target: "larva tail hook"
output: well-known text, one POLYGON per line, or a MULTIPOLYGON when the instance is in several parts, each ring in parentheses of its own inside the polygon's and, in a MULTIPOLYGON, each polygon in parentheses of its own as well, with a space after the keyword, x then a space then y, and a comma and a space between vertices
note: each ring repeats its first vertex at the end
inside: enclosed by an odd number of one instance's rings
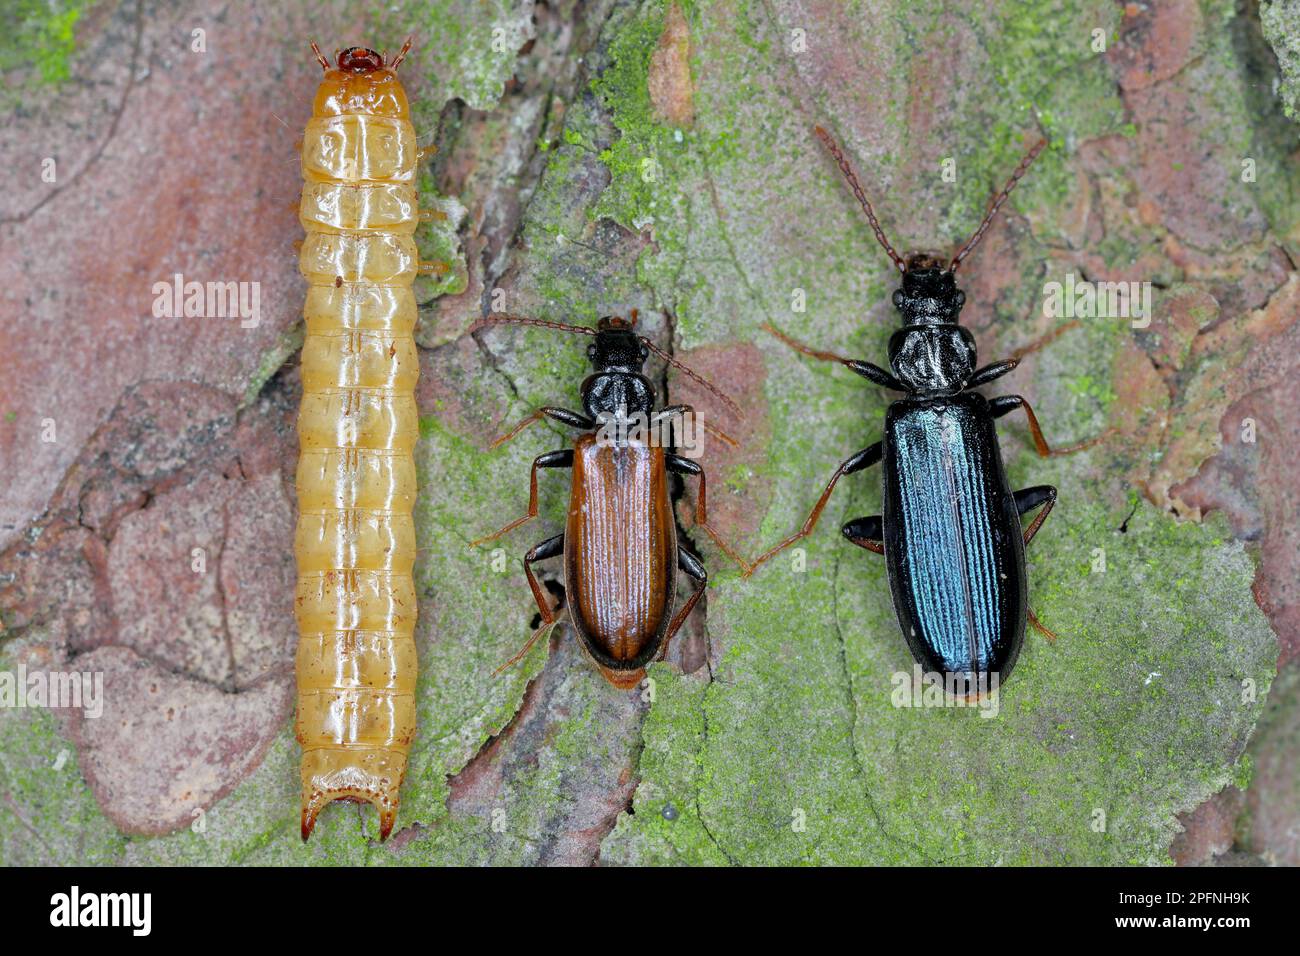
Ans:
MULTIPOLYGON (((323 799, 311 805, 304 804, 302 809, 301 830, 301 835, 303 842, 307 842, 312 834, 320 811, 329 801, 323 799)), ((375 800, 370 800, 379 812, 380 822, 380 842, 386 841, 395 824, 396 806, 383 807, 375 800)), ((339 799, 353 799, 351 798, 335 798, 339 799)))
POLYGON ((386 839, 393 829, 399 804, 399 790, 405 774, 407 758, 405 753, 384 747, 356 748, 327 746, 304 750, 301 769, 302 789, 301 814, 301 831, 304 842, 310 837, 320 813, 327 804, 337 800, 373 804, 379 816, 380 840, 386 839))

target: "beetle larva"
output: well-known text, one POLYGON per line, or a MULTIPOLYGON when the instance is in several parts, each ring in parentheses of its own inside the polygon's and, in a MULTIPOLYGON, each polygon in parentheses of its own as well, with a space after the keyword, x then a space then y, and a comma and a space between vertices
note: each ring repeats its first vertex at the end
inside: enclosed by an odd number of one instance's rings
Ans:
POLYGON ((334 69, 312 44, 324 72, 301 148, 304 181, 299 218, 307 233, 300 252, 300 268, 307 280, 299 435, 296 615, 299 627, 297 736, 302 748, 302 837, 307 839, 323 806, 336 799, 372 803, 379 812, 381 839, 392 830, 415 726, 416 653, 413 634, 417 611, 412 572, 416 551, 412 511, 417 488, 413 451, 419 431, 414 391, 419 365, 413 334, 416 312, 412 283, 420 268, 413 234, 420 220, 415 182, 418 153, 404 90, 394 71, 409 47, 410 40, 388 68, 376 52, 355 46, 340 53, 334 69))

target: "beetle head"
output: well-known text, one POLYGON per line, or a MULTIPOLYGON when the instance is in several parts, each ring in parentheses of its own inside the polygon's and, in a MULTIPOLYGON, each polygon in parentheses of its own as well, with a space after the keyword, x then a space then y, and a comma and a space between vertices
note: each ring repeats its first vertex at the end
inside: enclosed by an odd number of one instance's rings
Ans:
POLYGON ((587 354, 595 371, 585 379, 581 387, 584 409, 591 418, 598 419, 603 414, 648 414, 654 409, 655 391, 649 380, 641 372, 650 350, 635 330, 632 323, 618 316, 605 316, 598 321, 594 344, 588 345, 587 354))
POLYGON ((673 355, 636 332, 637 312, 634 308, 628 319, 618 316, 601 317, 596 328, 503 313, 492 313, 471 325, 471 333, 486 324, 509 323, 554 329, 594 337, 595 342, 588 347, 587 354, 595 370, 582 383, 581 390, 584 407, 589 417, 598 419, 601 413, 616 413, 622 407, 627 413, 652 412, 655 401, 655 390, 642 371, 645 362, 651 352, 713 394, 737 417, 742 412, 732 399, 673 355))
POLYGON ((901 277, 901 285, 893 294, 893 303, 899 311, 904 325, 924 325, 955 324, 965 301, 965 295, 956 285, 954 272, 936 257, 928 254, 913 254, 907 261, 901 277))
POLYGON ((976 355, 973 335, 956 323, 966 296, 956 285, 954 272, 947 263, 932 254, 917 253, 908 258, 902 271, 900 287, 894 292, 892 300, 899 312, 903 327, 892 335, 888 348, 890 366, 895 376, 911 391, 940 394, 960 392, 974 370, 976 355))
POLYGON ((597 326, 596 341, 587 347, 587 355, 597 372, 639 373, 650 351, 634 330, 633 324, 618 316, 607 316, 600 319, 597 326))

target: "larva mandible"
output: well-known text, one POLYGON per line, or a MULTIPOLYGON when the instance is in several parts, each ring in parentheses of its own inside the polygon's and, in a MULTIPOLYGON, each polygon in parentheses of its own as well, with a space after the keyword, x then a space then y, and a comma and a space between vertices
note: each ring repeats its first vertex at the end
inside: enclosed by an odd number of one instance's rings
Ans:
POLYGON ((373 50, 354 46, 340 53, 333 69, 313 42, 312 46, 324 71, 301 147, 303 186, 299 214, 306 236, 300 251, 300 270, 308 280, 301 371, 303 392, 298 421, 299 434, 296 617, 299 624, 297 737, 302 747, 302 837, 308 839, 321 808, 336 799, 370 802, 379 812, 381 839, 391 832, 415 727, 416 652, 413 635, 417 609, 412 573, 416 550, 412 511, 417 491, 413 451, 419 431, 414 391, 419 366, 413 331, 417 313, 412 284, 421 269, 413 234, 420 220, 415 182, 419 153, 405 93, 395 71, 411 44, 410 39, 390 65, 373 50))

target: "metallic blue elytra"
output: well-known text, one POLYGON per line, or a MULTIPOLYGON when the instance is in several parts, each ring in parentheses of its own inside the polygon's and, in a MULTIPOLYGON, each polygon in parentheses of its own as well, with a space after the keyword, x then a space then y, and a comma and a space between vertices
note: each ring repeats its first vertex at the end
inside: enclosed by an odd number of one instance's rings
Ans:
POLYGON ((916 660, 929 672, 1007 675, 1022 645, 1026 615, 1024 552, 1019 515, 1005 475, 988 402, 976 392, 938 400, 903 400, 893 403, 887 412, 882 452, 884 483, 883 509, 884 547, 894 606, 901 629, 916 660))

